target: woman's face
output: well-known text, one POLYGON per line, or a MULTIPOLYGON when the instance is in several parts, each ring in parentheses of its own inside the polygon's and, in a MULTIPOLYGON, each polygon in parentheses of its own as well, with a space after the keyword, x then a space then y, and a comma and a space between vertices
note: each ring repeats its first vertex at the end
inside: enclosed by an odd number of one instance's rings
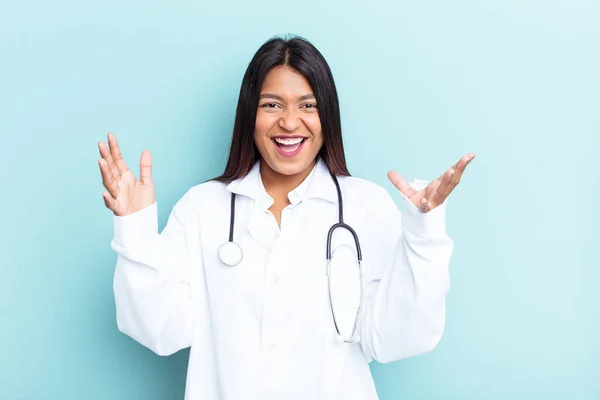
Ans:
POLYGON ((289 67, 283 66, 278 66, 269 71, 264 80, 262 85, 256 119, 254 135, 254 141, 265 163, 275 172, 285 175, 294 175, 302 172, 313 166, 317 155, 323 144, 323 136, 316 101, 311 87, 305 77, 297 71, 289 67))

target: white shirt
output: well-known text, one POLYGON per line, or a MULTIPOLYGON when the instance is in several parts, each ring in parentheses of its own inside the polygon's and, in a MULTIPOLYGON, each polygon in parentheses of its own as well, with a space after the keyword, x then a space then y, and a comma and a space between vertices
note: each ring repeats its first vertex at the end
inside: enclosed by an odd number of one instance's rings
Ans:
MULTIPOLYGON (((354 229, 359 237, 363 259, 365 300, 360 340, 347 345, 336 338, 330 310, 325 269, 326 239, 330 227, 338 221, 338 200, 335 185, 324 162, 320 159, 305 181, 289 194, 290 204, 282 212, 280 229, 268 208, 274 203, 262 184, 258 162, 247 176, 228 184, 211 181, 192 187, 174 207, 164 230, 159 235, 156 203, 128 216, 114 218, 114 236, 111 246, 118 254, 114 282, 117 322, 120 330, 159 355, 168 355, 191 346, 185 396, 187 400, 355 399, 369 400, 378 398, 368 364, 373 359, 385 363, 432 350, 441 338, 445 322, 445 300, 449 284, 448 267, 453 245, 445 232, 445 203, 424 215, 404 196, 405 212, 401 214, 385 188, 357 177, 339 177, 343 200, 344 221, 354 229), (218 260, 218 247, 229 239, 230 200, 231 192, 237 193, 234 238, 244 250, 242 263, 234 267, 225 266, 218 260)), ((357 274, 337 275, 336 316, 352 326, 357 304, 357 284, 344 287, 357 274)), ((334 235, 333 250, 342 244, 355 245, 350 234, 341 232, 334 235)))

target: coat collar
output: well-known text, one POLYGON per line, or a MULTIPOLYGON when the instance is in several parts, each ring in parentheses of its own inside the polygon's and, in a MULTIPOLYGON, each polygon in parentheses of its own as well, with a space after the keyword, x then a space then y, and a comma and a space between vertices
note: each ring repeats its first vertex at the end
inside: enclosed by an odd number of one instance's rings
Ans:
MULTIPOLYGON (((338 203, 336 187, 330 174, 329 169, 325 162, 319 157, 315 165, 305 180, 287 195, 293 206, 306 199, 313 198, 320 198, 333 203, 338 203)), ((274 201, 271 196, 267 193, 262 181, 260 173, 260 161, 257 161, 251 170, 245 177, 239 178, 231 182, 227 187, 229 191, 234 193, 252 198, 264 209, 270 208, 274 201)))

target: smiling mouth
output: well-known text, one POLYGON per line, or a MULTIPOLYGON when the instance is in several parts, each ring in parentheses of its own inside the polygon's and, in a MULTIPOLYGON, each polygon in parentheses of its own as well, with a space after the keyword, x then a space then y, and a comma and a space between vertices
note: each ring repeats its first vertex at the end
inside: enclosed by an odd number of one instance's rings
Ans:
POLYGON ((303 137, 294 137, 290 138, 276 137, 272 139, 273 141, 278 148, 287 153, 292 153, 300 148, 307 138, 303 137))
POLYGON ((282 156, 286 158, 293 158, 299 155, 302 150, 307 139, 306 137, 296 136, 291 137, 287 136, 279 136, 271 138, 273 142, 278 153, 282 156))

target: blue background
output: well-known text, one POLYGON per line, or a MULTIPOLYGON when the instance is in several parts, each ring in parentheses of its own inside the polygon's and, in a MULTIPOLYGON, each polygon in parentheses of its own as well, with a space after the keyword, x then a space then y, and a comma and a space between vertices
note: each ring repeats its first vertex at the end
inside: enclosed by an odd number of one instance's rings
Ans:
POLYGON ((448 298, 447 330, 439 346, 429 354, 385 365, 371 365, 381 399, 600 399, 600 260, 598 249, 600 178, 597 150, 600 144, 600 3, 591 0, 539 1, 370 2, 324 1, 285 2, 117 1, 0 1, 0 199, 3 227, 0 233, 0 399, 183 399, 188 350, 161 359, 117 330, 112 289, 115 255, 109 247, 112 235, 111 212, 104 208, 96 145, 111 130, 118 136, 126 159, 136 172, 142 149, 152 150, 161 228, 174 204, 189 187, 220 173, 225 165, 240 83, 247 64, 260 45, 273 35, 291 32, 307 37, 320 49, 330 64, 339 90, 346 150, 351 172, 395 190, 385 176, 392 167, 410 178, 434 179, 469 151, 478 154, 449 200, 448 230, 456 245, 451 265, 452 288, 448 298))

